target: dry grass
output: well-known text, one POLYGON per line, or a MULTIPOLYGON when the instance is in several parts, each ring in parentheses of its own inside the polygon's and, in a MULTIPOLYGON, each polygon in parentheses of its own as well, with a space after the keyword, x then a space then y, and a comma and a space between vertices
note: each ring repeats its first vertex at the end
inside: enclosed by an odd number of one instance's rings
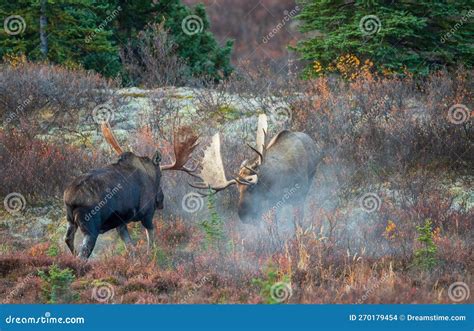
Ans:
MULTIPOLYGON (((286 303, 450 303, 446 291, 450 284, 456 281, 471 283, 474 256, 471 245, 461 233, 472 233, 472 223, 466 215, 456 215, 456 224, 462 225, 462 229, 445 221, 443 230, 436 228, 434 239, 438 250, 436 267, 430 271, 413 265, 413 254, 416 249, 416 235, 413 230, 413 222, 397 223, 396 229, 388 235, 382 229, 373 231, 372 245, 379 249, 377 256, 363 249, 357 252, 350 251, 338 243, 339 234, 344 225, 344 218, 332 238, 323 237, 318 231, 297 231, 294 237, 286 241, 283 250, 271 252, 259 249, 262 243, 242 240, 242 233, 230 225, 226 227, 226 243, 223 250, 208 249, 203 246, 203 235, 195 225, 191 225, 179 219, 156 220, 158 235, 157 242, 158 246, 152 255, 147 255, 143 231, 136 225, 132 231, 137 237, 138 241, 133 258, 124 250, 118 238, 99 252, 94 259, 86 263, 72 257, 65 248, 61 248, 57 256, 48 257, 49 246, 57 244, 47 239, 26 249, 19 249, 11 242, 7 253, 0 257, 0 295, 7 296, 13 289, 17 289, 10 302, 21 303, 44 302, 41 290, 45 283, 38 276, 38 270, 47 271, 50 265, 55 264, 62 269, 70 268, 76 277, 70 288, 71 292, 78 295, 74 302, 87 303, 97 303, 97 298, 91 293, 105 284, 115 293, 106 302, 127 303, 264 303, 267 299, 253 279, 267 280, 269 266, 275 269, 278 279, 290 278, 292 294, 286 303)), ((319 226, 317 217, 313 223, 314 229, 319 226)))

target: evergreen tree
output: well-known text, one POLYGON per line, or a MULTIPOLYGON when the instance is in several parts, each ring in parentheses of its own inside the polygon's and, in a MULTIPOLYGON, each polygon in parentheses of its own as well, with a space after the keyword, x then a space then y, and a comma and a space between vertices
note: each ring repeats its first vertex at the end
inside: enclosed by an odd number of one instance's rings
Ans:
POLYGON ((31 60, 48 60, 54 63, 70 65, 80 65, 87 69, 93 69, 108 76, 113 76, 119 73, 120 65, 117 47, 112 38, 111 22, 109 22, 112 6, 104 2, 98 3, 93 0, 68 0, 62 1, 46 0, 34 1, 20 0, 15 2, 1 2, 0 7, 0 16, 4 22, 13 16, 18 16, 23 22, 17 20, 17 24, 23 25, 21 33, 16 34, 3 28, 0 34, 0 57, 9 54, 23 53, 31 60))
POLYGON ((296 50, 301 53, 303 59, 312 61, 306 69, 306 74, 335 70, 339 58, 350 53, 361 60, 372 61, 378 71, 401 72, 406 70, 416 74, 424 75, 433 70, 463 64, 469 68, 473 66, 474 60, 473 56, 474 47, 472 43, 474 11, 470 9, 472 2, 467 0, 449 1, 379 1, 375 0, 351 1, 335 1, 301 0, 302 11, 298 17, 302 21, 301 30, 308 36, 297 45, 296 50))
POLYGON ((93 69, 108 76, 114 76, 121 71, 119 48, 135 40, 139 32, 146 29, 148 24, 165 22, 165 29, 169 31, 171 41, 177 46, 176 51, 189 67, 193 76, 206 76, 217 80, 229 74, 232 70, 230 63, 230 54, 232 50, 232 42, 228 40, 222 48, 209 30, 209 21, 202 4, 192 9, 186 6, 179 0, 165 0, 156 2, 148 0, 108 0, 104 1, 88 0, 19 0, 15 2, 0 2, 0 17, 3 21, 12 16, 19 16, 24 22, 25 29, 19 34, 8 33, 3 28, 0 33, 0 58, 7 54, 23 53, 31 60, 41 60, 46 59, 54 63, 65 64, 80 64, 86 69, 93 69))
POLYGON ((158 2, 157 7, 158 14, 157 17, 158 22, 165 21, 165 28, 169 29, 177 47, 177 51, 180 57, 184 59, 191 68, 191 73, 196 76, 207 76, 217 80, 230 74, 232 70, 230 63, 230 59, 233 43, 232 41, 227 41, 224 47, 220 47, 212 34, 209 30, 210 24, 204 6, 198 5, 192 9, 182 4, 180 0, 168 0, 158 2))
POLYGON ((193 10, 183 5, 180 0, 159 1, 158 8, 159 15, 157 18, 159 22, 164 20, 166 28, 170 30, 176 45, 178 45, 177 51, 181 58, 185 60, 191 68, 192 75, 204 75, 215 79, 219 79, 228 75, 232 70, 230 63, 230 55, 232 51, 233 41, 227 41, 225 47, 220 47, 212 34, 209 30, 209 20, 203 5, 196 6, 193 10))
POLYGON ((126 44, 128 40, 136 37, 138 33, 146 28, 147 24, 154 21, 154 19, 157 13, 157 9, 155 6, 155 1, 145 0, 136 0, 132 1, 126 0, 113 0, 109 1, 115 7, 121 9, 116 21, 117 22, 114 36, 120 45, 126 44))
POLYGON ((122 44, 129 39, 134 40, 139 32, 146 29, 146 25, 150 23, 164 23, 164 27, 170 34, 170 39, 176 47, 176 51, 180 58, 184 60, 193 76, 206 76, 217 80, 228 75, 232 70, 230 59, 233 43, 229 40, 222 48, 218 43, 213 35, 209 30, 210 24, 204 6, 200 5, 192 8, 182 4, 181 0, 165 0, 154 3, 148 0, 139 0, 131 2, 119 0, 115 4, 123 8, 118 20, 117 37, 122 44))

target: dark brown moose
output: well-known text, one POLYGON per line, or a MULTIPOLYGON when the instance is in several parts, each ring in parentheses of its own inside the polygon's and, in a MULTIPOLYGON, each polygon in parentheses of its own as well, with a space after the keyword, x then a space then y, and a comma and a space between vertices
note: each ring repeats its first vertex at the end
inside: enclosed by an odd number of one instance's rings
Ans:
POLYGON ((78 177, 64 190, 64 201, 66 206, 68 226, 65 241, 71 252, 75 255, 74 238, 78 227, 85 236, 79 252, 79 257, 87 259, 93 251, 98 235, 115 228, 127 246, 132 243, 127 227, 128 222, 140 221, 146 230, 149 249, 154 241, 154 231, 153 218, 156 208, 162 209, 164 197, 160 184, 163 170, 180 170, 190 173, 194 170, 186 168, 185 165, 196 146, 198 137, 189 127, 183 127, 174 134, 174 144, 175 162, 169 165, 160 166, 161 154, 157 150, 152 158, 142 157, 130 152, 124 152, 114 136, 108 123, 102 123, 101 128, 105 138, 119 156, 116 162, 99 169, 95 169, 78 177))

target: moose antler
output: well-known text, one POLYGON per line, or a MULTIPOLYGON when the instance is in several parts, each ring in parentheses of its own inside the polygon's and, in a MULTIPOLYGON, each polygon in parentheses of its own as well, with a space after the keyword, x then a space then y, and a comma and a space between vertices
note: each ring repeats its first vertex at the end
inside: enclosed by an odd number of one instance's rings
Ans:
POLYGON ((188 126, 184 126, 179 128, 177 132, 175 131, 173 136, 173 145, 175 157, 175 161, 168 165, 164 165, 160 167, 162 171, 167 170, 177 170, 184 171, 194 176, 193 172, 197 169, 186 168, 185 165, 188 161, 192 153, 198 145, 197 141, 199 137, 194 131, 193 129, 188 126))
POLYGON ((259 158, 258 162, 260 165, 263 161, 265 152, 265 143, 266 135, 268 127, 267 120, 267 116, 264 114, 260 114, 258 118, 257 130, 256 141, 256 148, 253 147, 249 144, 246 145, 258 154, 259 158))
POLYGON ((197 176, 203 182, 190 184, 189 185, 195 188, 202 189, 211 189, 217 192, 237 183, 237 179, 227 180, 225 173, 221 154, 220 141, 220 136, 217 132, 212 138, 212 142, 204 151, 204 155, 201 161, 201 171, 197 176))
POLYGON ((122 148, 118 142, 114 134, 113 133, 111 128, 109 122, 105 121, 101 123, 101 130, 104 137, 109 144, 119 156, 121 154, 124 152, 122 148))
MULTIPOLYGON (((204 155, 201 161, 201 171, 196 177, 200 178, 202 182, 190 184, 190 186, 200 189, 211 189, 217 192, 226 188, 234 184, 249 185, 255 184, 250 181, 239 176, 230 180, 226 178, 221 154, 220 141, 220 136, 218 132, 212 138, 212 142, 204 151, 204 155)), ((259 155, 259 160, 260 164, 263 162, 265 150, 265 141, 267 129, 267 116, 264 114, 259 115, 257 127, 256 148, 249 145, 248 146, 259 155)), ((244 165, 255 177, 259 173, 255 170, 250 168, 244 165)))
POLYGON ((265 142, 266 134, 268 130, 268 126, 267 117, 265 114, 260 114, 258 118, 257 130, 256 141, 256 149, 257 149, 259 153, 263 155, 265 150, 265 142))
MULTIPOLYGON (((178 132, 174 131, 173 145, 175 157, 175 161, 168 165, 159 166, 161 170, 179 170, 187 172, 191 175, 196 176, 192 173, 197 169, 190 169, 185 167, 185 165, 189 159, 191 154, 198 145, 197 141, 200 137, 189 127, 185 126, 178 129, 178 132)), ((118 142, 108 122, 101 122, 101 129, 104 137, 117 154, 121 155, 124 151, 118 142)))

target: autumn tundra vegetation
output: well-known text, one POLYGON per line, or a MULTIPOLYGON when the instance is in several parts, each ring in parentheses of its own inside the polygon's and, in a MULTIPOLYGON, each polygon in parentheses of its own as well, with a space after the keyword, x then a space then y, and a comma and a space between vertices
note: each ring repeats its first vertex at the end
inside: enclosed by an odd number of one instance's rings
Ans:
MULTIPOLYGON (((109 12, 97 10, 93 20, 103 27, 97 31, 80 22, 66 35, 51 35, 46 53, 34 48, 36 35, 42 32, 34 23, 42 8, 0 5, 1 13, 19 12, 26 22, 25 33, 1 35, 0 92, 0 195, 4 203, 0 211, 0 295, 3 303, 444 303, 472 302, 472 297, 452 290, 454 284, 468 294, 474 268, 473 233, 473 92, 472 51, 463 38, 472 28, 472 18, 461 2, 447 5, 453 16, 434 15, 431 23, 419 19, 426 2, 390 9, 345 3, 337 13, 329 5, 285 2, 288 14, 298 5, 299 17, 288 19, 300 23, 299 32, 282 17, 273 24, 286 23, 257 54, 269 53, 276 40, 282 43, 275 63, 261 66, 231 57, 232 42, 225 44, 211 25, 225 26, 213 1, 205 1, 209 18, 203 6, 191 7, 176 1, 162 2, 150 11, 146 1, 137 1, 113 13, 117 4, 109 0, 109 12), (202 30, 195 35, 183 34, 181 20, 191 14, 201 18, 202 30), (127 225, 110 216, 116 211, 127 220, 141 211, 139 196, 151 196, 146 218, 137 217, 127 225), (78 225, 74 221, 74 208, 92 196, 94 201, 78 225), (364 32, 360 17, 375 12, 381 26, 364 32), (88 243, 88 227, 107 224, 94 240, 94 251, 88 243), (74 53, 71 49, 73 35, 82 35, 90 41, 74 53), (78 239, 86 239, 82 258, 76 255, 80 242, 70 238, 79 225, 78 239), (402 26, 396 23, 402 9, 414 17, 402 26), (339 32, 347 42, 325 54, 322 50, 336 43, 339 32), (279 185, 270 200, 263 191, 275 182, 279 185), (433 47, 436 33, 446 46, 445 52, 433 47), (431 26, 433 34, 422 45, 416 32, 427 34, 431 26), (405 40, 403 52, 396 45, 396 31, 405 40), (337 17, 337 25, 324 25, 330 17, 337 17), (292 58, 283 60, 290 44, 292 58), (442 29, 460 22, 454 31, 442 29), (204 62, 202 54, 207 52, 212 60, 204 62), (312 21, 313 9, 322 14, 312 21), (349 43, 352 38, 363 38, 363 42, 349 43), (139 16, 140 10, 150 13, 150 17, 139 16)), ((245 46, 240 42, 258 34, 256 25, 239 29, 230 23, 239 57, 245 59, 245 46)), ((73 7, 47 2, 49 13, 56 14, 58 27, 66 23, 73 7)), ((250 5, 245 1, 225 2, 233 13, 250 5)), ((249 10, 249 17, 261 17, 264 9, 249 10)), ((74 18, 78 20, 87 11, 88 0, 74 18)), ((258 36, 267 36, 272 27, 258 36)))

